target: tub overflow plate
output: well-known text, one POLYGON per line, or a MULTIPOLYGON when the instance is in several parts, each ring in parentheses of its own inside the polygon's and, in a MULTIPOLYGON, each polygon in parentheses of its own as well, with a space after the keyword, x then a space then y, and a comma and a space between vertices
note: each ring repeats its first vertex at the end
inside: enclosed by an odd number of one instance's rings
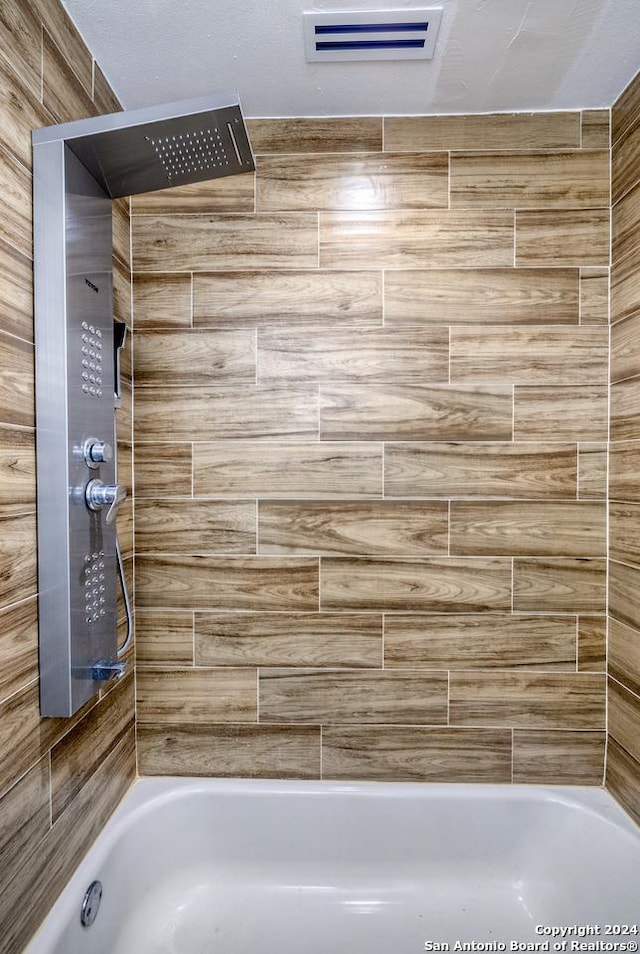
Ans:
POLYGON ((99 912, 103 889, 102 884, 99 880, 95 880, 89 886, 85 894, 82 904, 80 916, 81 924, 85 927, 90 927, 94 922, 99 912))

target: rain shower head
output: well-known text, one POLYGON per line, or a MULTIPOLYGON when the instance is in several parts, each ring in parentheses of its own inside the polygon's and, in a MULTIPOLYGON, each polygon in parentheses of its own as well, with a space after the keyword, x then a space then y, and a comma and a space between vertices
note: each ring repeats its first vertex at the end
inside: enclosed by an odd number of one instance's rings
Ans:
POLYGON ((237 93, 229 92, 182 102, 122 112, 36 130, 33 134, 34 146, 55 141, 63 141, 112 199, 250 171, 255 167, 237 93))

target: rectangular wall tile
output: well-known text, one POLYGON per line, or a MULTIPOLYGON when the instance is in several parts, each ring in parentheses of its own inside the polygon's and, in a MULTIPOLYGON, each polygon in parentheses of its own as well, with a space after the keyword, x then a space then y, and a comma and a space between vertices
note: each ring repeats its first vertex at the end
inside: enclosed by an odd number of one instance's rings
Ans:
POLYGON ((450 267, 466 265, 477 266, 503 266, 513 264, 513 213, 497 211, 383 211, 379 212, 320 212, 320 267, 390 268, 450 267))
POLYGON ((380 273, 361 271, 320 270, 312 271, 281 269, 268 271, 224 272, 194 275, 193 298, 193 319, 195 327, 268 327, 279 326, 308 329, 347 328, 357 330, 382 325, 382 282, 380 273))
POLYGON ((113 251, 116 258, 120 260, 129 271, 131 270, 131 228, 129 200, 127 197, 117 199, 112 202, 112 223, 113 251))
POLYGON ((609 208, 571 211, 517 211, 516 216, 516 265, 592 266, 609 265, 609 208))
POLYGON ((580 114, 576 112, 484 114, 429 116, 385 117, 385 148, 397 151, 419 151, 424 149, 469 150, 523 149, 521 150, 571 148, 580 146, 580 114))
POLYGON ((35 513, 14 516, 0 517, 0 607, 18 602, 31 596, 36 592, 36 524, 35 513))
POLYGON ((640 471, 640 440, 636 441, 626 441, 622 443, 611 442, 609 449, 609 494, 611 500, 616 500, 640 502, 640 483, 636 477, 640 471))
POLYGON ((228 777, 299 778, 317 779, 320 774, 320 727, 306 726, 234 725, 141 725, 138 730, 138 753, 140 770, 143 775, 172 775, 228 777))
POLYGON ((14 513, 34 512, 36 505, 35 456, 35 435, 33 430, 0 425, 0 515, 8 516, 14 513))
POLYGON ((140 556, 136 566, 136 598, 140 607, 164 607, 229 610, 264 610, 285 611, 318 609, 318 559, 308 558, 228 557, 166 556, 140 556))
POLYGON ((255 173, 245 173, 166 189, 132 196, 132 214, 150 214, 160 215, 251 212, 255 212, 255 173))
POLYGON ((583 149, 602 149, 609 148, 610 144, 610 109, 591 110, 583 110, 581 113, 581 145, 583 149))
POLYGON ((640 629, 640 568, 615 561, 610 559, 609 568, 609 612, 612 617, 636 629, 640 629))
POLYGON ((605 150, 544 153, 530 152, 521 154, 499 153, 451 153, 451 208, 554 208, 562 210, 608 206, 610 200, 609 177, 609 153, 605 150))
POLYGON ((43 104, 56 120, 62 123, 85 118, 95 115, 97 111, 89 93, 79 80, 45 28, 43 32, 43 50, 42 73, 43 80, 42 93, 43 104))
POLYGON ((514 559, 513 596, 513 609, 522 612, 556 612, 596 614, 605 612, 606 582, 606 561, 602 559, 567 558, 527 559, 514 559))
POLYGON ((503 783, 511 780, 511 730, 412 727, 390 726, 365 726, 361 727, 323 727, 322 742, 323 779, 441 782, 484 782, 503 783))
POLYGON ((321 155, 260 156, 257 161, 256 199, 257 211, 264 212, 348 209, 354 210, 448 208, 448 158, 446 153, 393 154, 388 152, 353 156, 341 154, 321 155))
POLYGON ((27 4, 21 0, 5 0, 0 11, 0 52, 9 61, 16 72, 21 83, 36 96, 40 97, 41 67, 41 23, 31 4, 27 4))
POLYGON ((618 683, 613 679, 609 679, 608 710, 609 718, 608 725, 610 736, 632 756, 636 761, 640 761, 640 698, 618 683))
POLYGON ((640 117, 640 84, 636 75, 621 94, 613 105, 611 113, 612 133, 612 144, 625 133, 640 117))
MULTIPOLYGON (((31 129, 51 124, 51 117, 39 102, 40 82, 38 74, 38 93, 32 92, 25 84, 21 83, 18 74, 13 70, 18 68, 15 56, 11 55, 11 67, 0 56, 0 115, 2 119, 2 128, 0 132, 0 140, 7 149, 11 153, 25 166, 30 170, 32 162, 31 129)), ((2 34, 6 26, 6 21, 0 20, 0 50, 2 46, 2 34)), ((40 38, 38 34, 37 46, 40 47, 40 38)), ((27 9, 28 4, 19 4, 27 9)))
POLYGON ((622 137, 616 142, 616 146, 612 151, 611 175, 612 181, 612 201, 616 202, 634 186, 635 186, 640 178, 640 123, 637 123, 622 137))
POLYGON ((607 630, 608 624, 607 617, 601 616, 587 616, 581 615, 578 619, 578 671, 606 672, 607 664, 607 630))
POLYGON ((385 668, 416 669, 519 669, 542 670, 576 670, 576 626, 574 617, 480 614, 452 615, 388 615, 384 621, 384 644, 385 668))
POLYGON ((0 220, 0 239, 14 247, 24 256, 32 258, 32 179, 27 169, 0 144, 0 193, 3 199, 2 206, 3 214, 0 220))
POLYGON ((38 614, 36 597, 32 596, 28 599, 0 610, 0 700, 4 699, 33 682, 38 677, 38 614))
POLYGON ((33 340, 33 266, 31 260, 15 248, 0 239, 0 326, 3 331, 27 340, 33 340))
POLYGON ((609 269, 602 267, 588 267, 580 269, 580 324, 608 324, 609 318, 609 269))
POLYGON ((333 558, 322 558, 321 571, 321 608, 380 611, 477 612, 509 609, 511 600, 511 561, 504 559, 443 558, 421 559, 381 559, 333 558))
POLYGON ((137 701, 137 719, 139 723, 170 722, 174 724, 186 723, 229 722, 255 722, 257 715, 257 693, 256 672, 250 669, 192 669, 140 670, 137 675, 136 687, 137 701))
POLYGON ((514 733, 513 770, 513 782, 524 784, 586 785, 601 786, 603 777, 606 736, 605 732, 587 731, 552 731, 516 729, 514 733))
POLYGON ((333 153, 370 152, 379 151, 382 147, 382 119, 378 117, 322 118, 308 118, 289 117, 281 119, 249 119, 247 124, 253 150, 258 155, 274 153, 333 153))
POLYGON ((374 382, 397 381, 406 385, 433 382, 449 382, 449 332, 446 327, 424 331, 407 332, 362 330, 356 337, 353 331, 325 331, 313 337, 308 331, 297 335, 289 331, 258 331, 258 380, 267 383, 302 382, 374 382))
POLYGON ((611 285, 611 322, 617 321, 635 313, 640 306, 640 248, 633 251, 615 264, 612 270, 611 285))
POLYGON ((191 275, 187 273, 163 273, 150 274, 138 273, 133 276, 132 290, 136 332, 149 328, 188 328, 191 324, 191 275))
POLYGON ((640 183, 631 188, 612 208, 612 260, 615 265, 627 256, 636 258, 638 250, 638 228, 640 221, 640 183))
POLYGON ((640 823, 640 763, 631 757, 622 746, 618 745, 615 740, 609 736, 607 750, 606 787, 636 822, 640 823))
POLYGON ((261 721, 276 723, 284 722, 333 724, 358 723, 446 724, 447 719, 447 672, 416 673, 379 671, 369 672, 274 669, 261 669, 259 679, 259 712, 261 721))
POLYGON ((483 268, 391 270, 385 274, 385 326, 446 324, 526 324, 559 323, 577 324, 578 320, 578 270, 565 268, 483 268))
POLYGON ((570 498, 576 495, 577 464, 576 449, 574 444, 480 443, 470 441, 462 443, 433 442, 399 443, 390 442, 385 445, 385 495, 390 496, 445 496, 548 498, 570 498))
POLYGON ((609 550, 611 559, 633 564, 640 565, 640 503, 614 502, 609 505, 609 550))
POLYGON ((575 501, 571 502, 469 502, 453 501, 450 506, 450 554, 477 556, 497 555, 566 556, 606 556, 606 507, 604 502, 575 501))
POLYGON ((152 500, 139 500, 136 505, 136 553, 154 552, 185 553, 256 553, 256 511, 254 502, 195 500, 152 500))
POLYGON ((192 665, 194 661, 194 634, 193 613, 189 611, 168 612, 137 609, 135 622, 136 626, 136 665, 192 665))
POLYGON ((145 443, 138 441, 135 447, 135 497, 163 497, 190 496, 192 491, 192 443, 145 443))
POLYGON ((237 613, 231 614, 209 613, 195 613, 195 665, 206 666, 343 667, 379 667, 382 662, 382 617, 374 614, 282 613, 237 613))
POLYGON ((568 673, 470 672, 455 671, 450 675, 450 722, 454 725, 505 726, 524 728, 602 729, 605 725, 605 677, 601 674, 568 673))
POLYGON ((434 555, 448 555, 448 518, 446 502, 404 502, 382 501, 360 502, 331 502, 317 501, 306 503, 288 502, 259 503, 258 522, 259 549, 261 553, 335 554, 394 554, 407 556, 434 555))
POLYGON ((605 500, 607 495, 607 480, 608 452, 607 443, 579 443, 578 448, 578 495, 581 500, 590 498, 605 500))
POLYGON ((512 392, 509 386, 434 386, 430 387, 402 386, 335 385, 321 389, 321 436, 323 440, 351 440, 368 439, 391 440, 512 440, 512 392))
POLYGON ((317 437, 318 418, 317 413, 318 399, 317 388, 305 387, 232 386, 216 387, 151 387, 138 389, 136 393, 136 439, 164 441, 168 436, 177 441, 201 441, 224 439, 307 440, 317 437))
POLYGON ((640 631, 615 619, 609 619, 609 635, 608 650, 609 674, 618 682, 632 690, 636 695, 640 696, 640 631))
POLYGON ((301 212, 255 215, 240 214, 176 215, 157 215, 135 216, 132 221, 135 271, 209 271, 213 269, 272 268, 315 268, 318 264, 318 229, 316 213, 301 212))
POLYGON ((0 800, 0 851, 3 862, 0 874, 0 893, 4 894, 11 882, 16 870, 50 830, 50 805, 49 760, 45 756, 0 800))
POLYGON ((0 422, 33 427, 34 421, 34 348, 30 343, 6 334, 0 331, 0 365, 4 369, 0 386, 0 422))
POLYGON ((31 5, 45 24, 48 31, 67 62, 87 92, 91 94, 92 86, 92 57, 81 36, 69 15, 62 5, 53 0, 30 0, 31 5))
POLYGON ((297 442, 293 444, 243 441, 194 444, 194 491, 197 496, 218 496, 231 495, 266 498, 279 497, 316 497, 329 498, 351 496, 380 496, 382 492, 382 444, 361 441, 353 444, 324 442, 316 443, 297 442))
POLYGON ((517 328, 485 328, 481 330, 451 328, 451 382, 480 383, 499 382, 519 384, 571 385, 578 384, 606 384, 608 377, 608 332, 606 328, 590 327, 565 328, 561 327, 527 329, 517 328))
POLYGON ((608 388, 604 386, 590 386, 572 387, 538 387, 516 386, 514 393, 514 436, 516 441, 606 441, 608 437, 608 388))
POLYGON ((640 374, 640 350, 638 346, 638 336, 640 332, 640 310, 637 313, 613 324, 611 328, 611 381, 615 382, 640 374))
POLYGON ((251 330, 225 331, 192 330, 178 330, 156 331, 137 331, 135 343, 135 386, 164 386, 203 385, 255 383, 256 369, 255 336, 251 330))
POLYGON ((99 114, 106 114, 120 111, 122 108, 121 104, 102 71, 97 62, 94 64, 93 93, 93 99, 99 114))
POLYGON ((640 398, 640 377, 636 377, 613 383, 611 388, 610 405, 610 436, 612 441, 634 440, 640 438, 640 419, 638 415, 638 409, 640 398))

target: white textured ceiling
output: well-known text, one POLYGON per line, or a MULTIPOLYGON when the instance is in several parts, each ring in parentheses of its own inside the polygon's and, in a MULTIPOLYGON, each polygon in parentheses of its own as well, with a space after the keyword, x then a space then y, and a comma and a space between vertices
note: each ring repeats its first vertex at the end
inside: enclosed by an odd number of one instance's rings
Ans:
POLYGON ((64 0, 66 7, 126 108, 204 95, 215 90, 238 88, 246 116, 303 116, 515 111, 609 107, 640 66, 640 0, 436 0, 432 4, 413 0, 324 0, 315 4, 297 0, 64 0), (309 64, 304 60, 302 10, 349 10, 408 9, 430 5, 443 7, 444 15, 434 60, 309 64))

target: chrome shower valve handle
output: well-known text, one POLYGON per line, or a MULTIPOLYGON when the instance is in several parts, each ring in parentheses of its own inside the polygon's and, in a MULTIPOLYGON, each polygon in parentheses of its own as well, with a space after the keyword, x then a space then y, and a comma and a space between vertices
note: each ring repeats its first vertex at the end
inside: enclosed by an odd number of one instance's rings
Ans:
POLYGON ((88 508, 93 511, 99 511, 108 506, 109 507, 105 519, 108 524, 113 523, 116 517, 118 507, 123 503, 126 498, 126 489, 123 484, 107 485, 102 481, 98 479, 93 479, 87 484, 85 492, 85 499, 88 508))

